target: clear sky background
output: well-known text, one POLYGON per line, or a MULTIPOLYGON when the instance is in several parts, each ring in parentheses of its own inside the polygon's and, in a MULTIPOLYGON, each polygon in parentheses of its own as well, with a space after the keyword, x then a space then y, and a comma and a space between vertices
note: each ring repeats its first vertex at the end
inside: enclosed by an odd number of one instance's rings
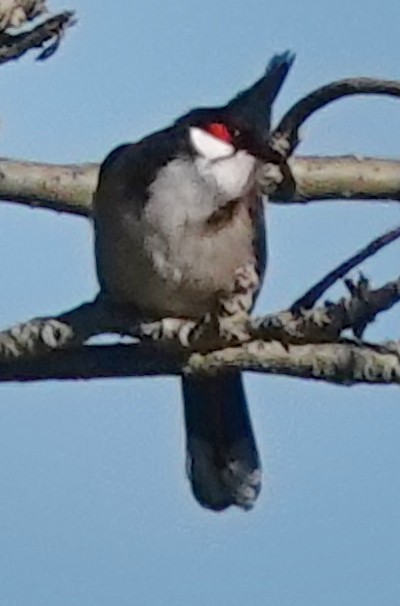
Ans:
MULTIPOLYGON (((0 385, 0 606, 160 606, 269 604, 273 606, 398 606, 400 602, 400 418, 398 387, 340 387, 267 376, 245 376, 265 472, 264 491, 251 513, 231 510, 219 515, 200 508, 192 497, 184 472, 184 437, 178 380, 164 378, 14 385, 0 385)), ((277 115, 310 89, 336 78, 360 75, 400 78, 399 55, 400 14, 398 0, 350 2, 320 0, 161 2, 75 0, 75 5, 53 0, 53 8, 76 8, 80 24, 70 32, 58 53, 45 64, 35 64, 31 56, 0 68, 1 156, 52 162, 100 161, 117 143, 134 140, 161 127, 193 106, 223 102, 260 75, 271 54, 290 48, 297 53, 296 63, 277 105, 277 115)), ((96 291, 90 223, 82 219, 2 203, 0 207, 0 316, 2 327, 36 316, 60 312, 92 297, 96 291)), ((284 307, 324 273, 368 241, 399 222, 400 213, 397 204, 334 202, 300 208, 269 207, 270 272, 257 309, 267 311, 284 307)), ((351 153, 400 158, 400 104, 395 100, 367 98, 342 101, 306 123, 301 154, 351 153)), ((378 284, 398 275, 399 246, 394 244, 362 268, 378 284)), ((376 323, 367 335, 372 340, 398 336, 399 311, 394 310, 376 323)), ((338 286, 331 296, 344 293, 338 286)))

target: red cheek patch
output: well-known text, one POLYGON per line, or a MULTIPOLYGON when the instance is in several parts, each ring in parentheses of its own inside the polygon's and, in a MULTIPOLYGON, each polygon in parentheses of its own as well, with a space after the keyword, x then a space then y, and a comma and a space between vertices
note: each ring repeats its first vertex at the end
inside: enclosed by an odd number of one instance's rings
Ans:
POLYGON ((211 123, 206 126, 207 132, 220 139, 226 142, 231 143, 232 141, 232 137, 228 129, 224 124, 220 123, 211 123))

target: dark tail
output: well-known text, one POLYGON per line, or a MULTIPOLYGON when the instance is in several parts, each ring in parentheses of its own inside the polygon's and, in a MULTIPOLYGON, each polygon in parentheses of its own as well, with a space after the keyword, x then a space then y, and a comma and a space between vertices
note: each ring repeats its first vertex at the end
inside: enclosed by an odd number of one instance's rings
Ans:
POLYGON ((188 377, 183 379, 183 390, 186 426, 187 452, 187 471, 195 497, 202 506, 219 511, 233 505, 249 510, 253 505, 260 491, 261 485, 261 467, 253 434, 243 387, 241 374, 237 372, 209 377, 188 377))

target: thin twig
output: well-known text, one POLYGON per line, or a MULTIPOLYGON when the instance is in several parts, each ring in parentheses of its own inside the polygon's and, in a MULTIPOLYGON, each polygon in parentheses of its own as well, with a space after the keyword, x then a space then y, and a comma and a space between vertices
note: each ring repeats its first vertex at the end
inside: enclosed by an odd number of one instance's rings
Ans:
POLYGON ((342 278, 355 267, 368 258, 372 256, 381 249, 400 237, 400 226, 375 239, 366 246, 330 272, 309 289, 299 298, 292 304, 291 309, 294 312, 304 309, 311 309, 322 295, 338 280, 342 278))
POLYGON ((338 342, 343 332, 349 329, 359 338, 366 326, 373 322, 377 315, 390 309, 400 301, 400 277, 396 280, 388 282, 376 290, 371 289, 369 283, 362 277, 358 282, 352 285, 349 297, 343 298, 338 303, 328 303, 310 310, 302 310, 294 312, 289 309, 260 318, 252 318, 250 330, 253 339, 260 339, 264 341, 275 340, 285 344, 300 344, 330 342, 338 342))

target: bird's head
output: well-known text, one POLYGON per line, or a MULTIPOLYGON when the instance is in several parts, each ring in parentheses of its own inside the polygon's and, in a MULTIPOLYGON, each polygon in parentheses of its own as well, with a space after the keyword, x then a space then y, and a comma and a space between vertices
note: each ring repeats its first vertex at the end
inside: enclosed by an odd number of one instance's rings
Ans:
POLYGON ((190 144, 194 152, 212 161, 230 157, 238 151, 243 150, 258 159, 265 161, 271 158, 270 137, 270 126, 272 105, 286 77, 294 59, 292 53, 287 52, 281 55, 274 56, 268 65, 263 76, 250 87, 241 92, 225 105, 213 108, 201 108, 193 110, 176 121, 176 125, 188 128, 190 144))

